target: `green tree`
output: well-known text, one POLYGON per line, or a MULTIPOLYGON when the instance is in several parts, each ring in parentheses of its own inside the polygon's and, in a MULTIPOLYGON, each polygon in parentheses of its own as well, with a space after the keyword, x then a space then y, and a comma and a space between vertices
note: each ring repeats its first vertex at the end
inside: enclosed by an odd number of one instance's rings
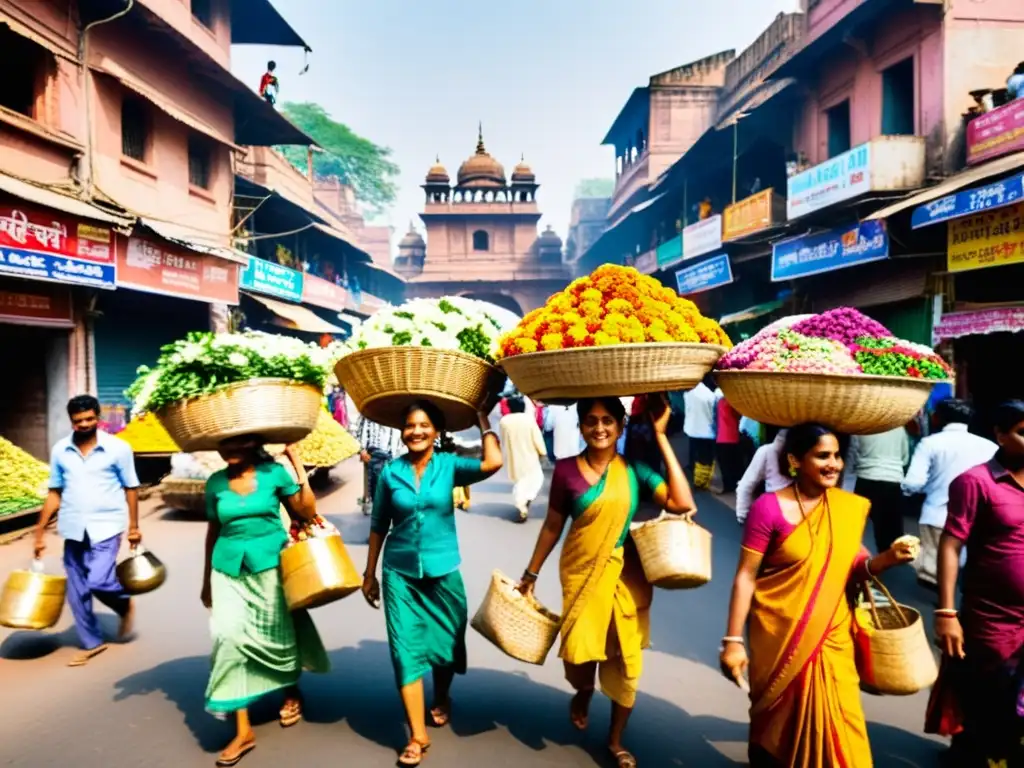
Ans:
MULTIPOLYGON (((302 103, 284 103, 281 108, 284 115, 315 141, 324 152, 314 153, 314 172, 320 176, 336 176, 353 188, 360 203, 371 213, 379 213, 394 202, 397 191, 396 178, 400 169, 391 159, 392 149, 378 145, 354 132, 346 125, 334 120, 326 110, 318 104, 306 102, 302 103)), ((306 148, 290 146, 279 148, 289 161, 305 174, 307 166, 306 148)))
POLYGON ((612 197, 614 190, 614 181, 610 179, 599 178, 583 179, 578 183, 575 191, 574 198, 578 199, 583 198, 599 198, 612 197))

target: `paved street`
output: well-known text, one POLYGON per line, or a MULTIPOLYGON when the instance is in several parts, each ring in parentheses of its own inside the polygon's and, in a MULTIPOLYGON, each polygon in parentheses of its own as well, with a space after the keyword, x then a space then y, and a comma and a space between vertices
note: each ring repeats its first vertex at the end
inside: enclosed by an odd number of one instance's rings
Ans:
MULTIPOLYGON (((4 718, 0 723, 0 764, 18 766, 187 767, 213 765, 215 753, 230 737, 230 728, 203 712, 209 645, 207 614, 199 602, 204 525, 160 510, 143 521, 146 541, 168 566, 169 580, 161 590, 138 600, 138 637, 129 645, 115 646, 84 669, 66 668, 75 643, 68 610, 56 630, 46 633, 0 631, 0 676, 5 694, 4 718)), ((699 496, 699 518, 715 535, 715 579, 709 586, 692 592, 658 592, 653 609, 653 648, 646 656, 642 691, 627 739, 642 767, 745 765, 746 705, 742 692, 722 679, 715 668, 740 533, 731 510, 712 495, 699 496)), ((333 664, 331 674, 304 678, 308 720, 285 732, 276 725, 277 700, 267 701, 254 712, 259 747, 242 763, 248 768, 301 764, 307 766, 391 766, 404 739, 401 710, 389 663, 382 615, 369 608, 358 594, 314 612, 333 664)), ((596 697, 590 732, 582 739, 567 723, 568 691, 554 652, 544 667, 527 666, 507 658, 472 631, 469 636, 470 672, 454 686, 454 729, 437 733, 425 766, 605 766, 602 747, 608 712, 607 701, 596 697)), ((537 535, 539 518, 522 525, 511 522, 508 481, 501 476, 473 490, 473 511, 458 516, 470 610, 478 606, 494 567, 514 576, 522 571, 537 535)), ((877 766, 932 766, 943 745, 920 734, 926 695, 902 699, 865 698, 877 766)), ((368 524, 361 515, 354 515, 360 465, 349 463, 335 471, 341 485, 322 501, 322 509, 341 528, 358 567, 364 563, 368 524)), ((0 549, 0 575, 29 561, 30 539, 0 549)), ((924 597, 908 570, 888 580, 900 599, 913 603, 924 597)), ((558 607, 557 571, 552 562, 541 577, 538 594, 547 604, 558 607)), ((52 538, 50 564, 56 567, 57 539, 52 538)))

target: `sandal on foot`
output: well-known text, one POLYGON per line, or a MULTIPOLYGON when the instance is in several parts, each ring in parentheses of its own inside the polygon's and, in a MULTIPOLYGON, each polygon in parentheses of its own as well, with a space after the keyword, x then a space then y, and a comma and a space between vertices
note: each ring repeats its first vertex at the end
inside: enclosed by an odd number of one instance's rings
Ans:
POLYGON ((423 743, 413 739, 406 746, 398 758, 398 765, 403 766, 417 766, 421 764, 423 758, 431 746, 431 742, 423 743))
POLYGON ((247 754, 256 748, 256 742, 248 742, 239 748, 236 754, 229 756, 221 755, 217 760, 215 765, 221 768, 226 768, 237 765, 247 754))
POLYGON ((432 723, 435 728, 444 728, 449 724, 451 717, 451 701, 449 700, 445 705, 436 705, 431 708, 429 713, 432 723))
POLYGON ((279 720, 281 727, 286 728, 293 726, 302 720, 303 711, 301 699, 295 699, 286 702, 279 712, 279 720))
POLYGON ((634 756, 627 751, 623 750, 621 751, 612 753, 613 757, 617 762, 617 768, 637 768, 637 762, 634 756))
POLYGON ((68 664, 69 667, 79 667, 84 666, 89 663, 92 659, 107 650, 107 645, 104 644, 91 649, 81 651, 74 655, 68 664))
POLYGON ((585 731, 589 724, 589 706, 594 693, 594 689, 586 689, 588 690, 579 691, 573 696, 570 702, 570 721, 575 728, 580 731, 585 731))

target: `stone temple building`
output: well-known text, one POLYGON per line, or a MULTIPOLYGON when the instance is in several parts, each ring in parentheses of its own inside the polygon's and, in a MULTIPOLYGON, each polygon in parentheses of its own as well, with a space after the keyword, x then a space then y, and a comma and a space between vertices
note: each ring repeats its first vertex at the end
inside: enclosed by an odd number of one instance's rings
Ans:
POLYGON ((445 167, 438 161, 427 173, 424 185, 425 207, 420 216, 426 229, 426 242, 413 226, 400 242, 393 268, 407 280, 406 293, 407 298, 459 295, 494 303, 520 315, 541 305, 553 293, 565 287, 571 275, 563 264, 561 239, 550 227, 538 236, 538 223, 541 217, 535 197, 539 186, 531 168, 524 161, 517 164, 508 180, 503 166, 486 151, 481 130, 475 152, 460 166, 454 185, 445 167))

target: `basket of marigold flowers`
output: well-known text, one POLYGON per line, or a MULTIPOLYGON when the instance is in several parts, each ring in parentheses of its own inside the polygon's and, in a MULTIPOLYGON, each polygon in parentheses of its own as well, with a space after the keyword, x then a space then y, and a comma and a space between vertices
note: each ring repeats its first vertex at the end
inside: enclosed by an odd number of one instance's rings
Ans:
POLYGON ((550 297, 544 306, 527 314, 516 328, 499 339, 499 362, 519 391, 541 402, 569 401, 592 396, 626 396, 691 389, 707 374, 719 358, 733 345, 716 320, 702 316, 695 304, 631 267, 602 265, 589 276, 576 279, 564 290, 550 297))

